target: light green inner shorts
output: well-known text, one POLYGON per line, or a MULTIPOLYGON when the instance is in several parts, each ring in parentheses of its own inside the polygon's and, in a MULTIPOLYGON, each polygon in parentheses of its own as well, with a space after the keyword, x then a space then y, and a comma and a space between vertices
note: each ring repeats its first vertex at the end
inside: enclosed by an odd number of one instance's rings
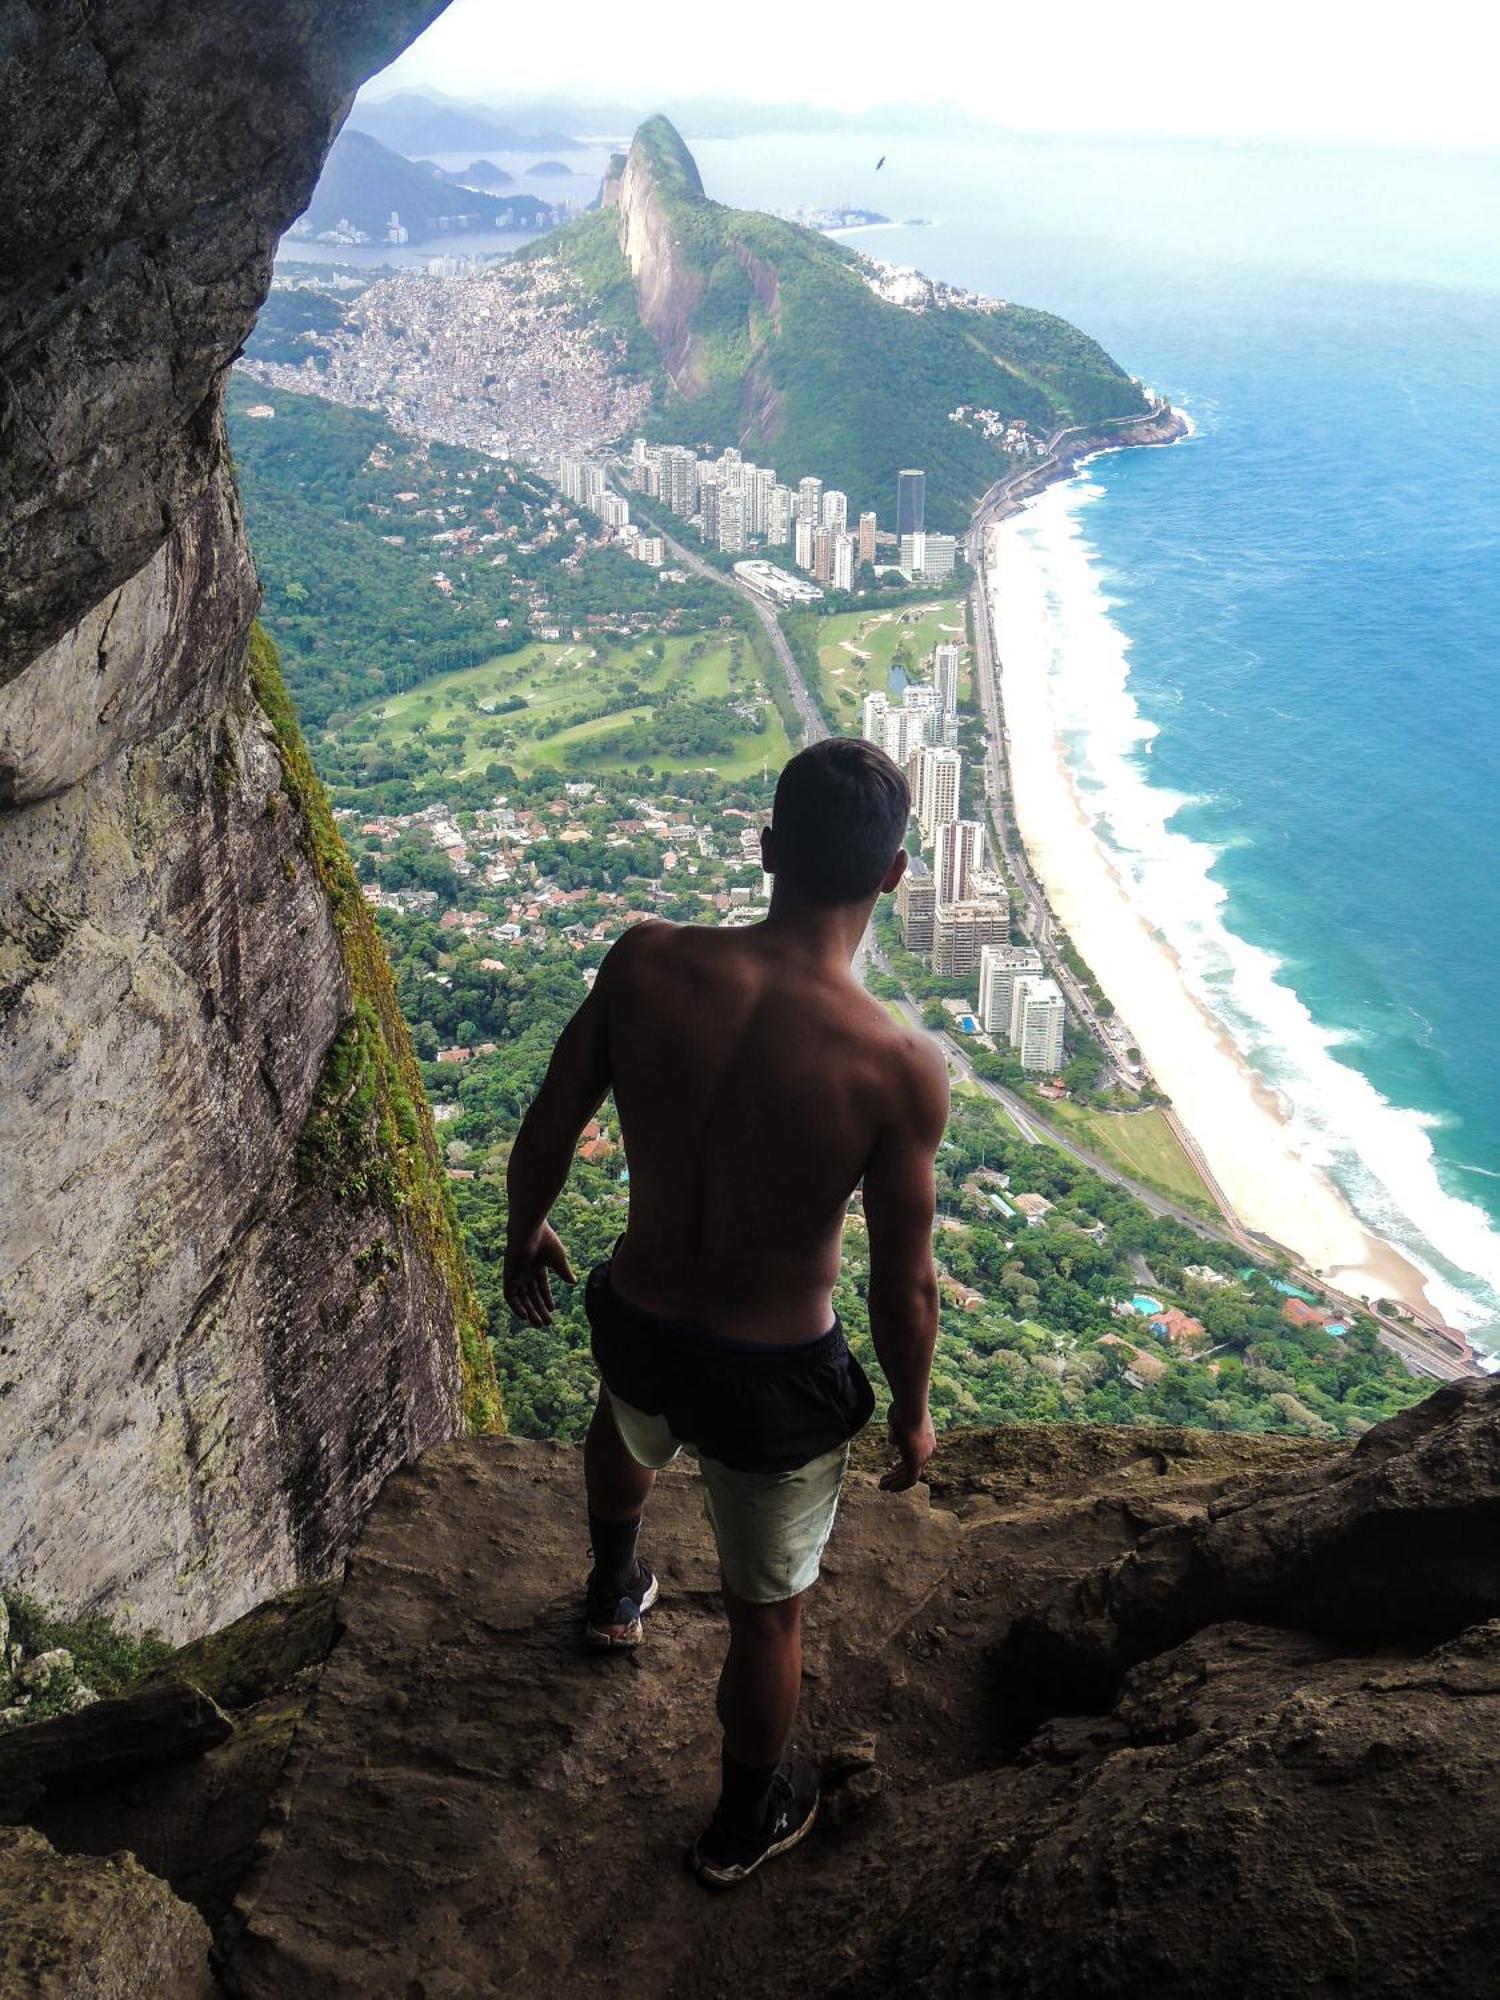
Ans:
MULTIPOLYGON (((793 1471, 764 1473, 740 1471, 697 1453, 704 1487, 704 1511, 714 1533, 725 1582, 736 1597, 748 1603, 769 1604, 800 1594, 818 1579, 821 1559, 835 1520, 849 1449, 844 1444, 793 1471)), ((606 1390, 618 1431, 632 1457, 642 1466, 658 1471, 672 1462, 684 1447, 661 1417, 642 1412, 606 1390)))

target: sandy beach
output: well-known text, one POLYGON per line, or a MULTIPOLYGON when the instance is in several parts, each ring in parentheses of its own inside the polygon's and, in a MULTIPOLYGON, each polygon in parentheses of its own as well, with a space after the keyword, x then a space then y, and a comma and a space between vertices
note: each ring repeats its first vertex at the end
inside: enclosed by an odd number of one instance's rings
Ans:
POLYGON ((1173 953, 1138 910, 1109 853, 1090 825, 1066 760, 1050 691, 1051 615, 1041 577, 1004 523, 989 530, 988 569, 1017 826, 1054 912, 1129 1027, 1153 1075, 1198 1144, 1243 1224, 1276 1240, 1334 1284, 1363 1297, 1399 1297, 1430 1313, 1422 1272, 1397 1250, 1372 1234, 1329 1178, 1298 1154, 1280 1105, 1214 1017, 1188 988, 1173 953))

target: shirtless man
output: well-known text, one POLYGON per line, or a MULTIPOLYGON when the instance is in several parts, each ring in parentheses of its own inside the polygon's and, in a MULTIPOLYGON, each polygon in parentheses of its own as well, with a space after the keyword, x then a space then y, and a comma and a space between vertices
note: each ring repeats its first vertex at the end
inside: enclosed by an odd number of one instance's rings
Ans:
POLYGON ((766 921, 737 931, 645 922, 620 938, 562 1037, 511 1153, 505 1291, 513 1313, 537 1326, 550 1322, 553 1275, 574 1282, 565 1250, 547 1221, 584 1126, 612 1089, 630 1170, 628 1225, 611 1258, 588 1276, 586 1302, 602 1389, 583 1453, 593 1560, 585 1611, 589 1641, 604 1648, 636 1645, 658 1583, 636 1552, 641 1513, 657 1472, 685 1445, 697 1452, 721 1567, 730 1638, 716 1703, 724 1734, 721 1802, 694 1850, 700 1880, 727 1888, 806 1835, 818 1809, 817 1769, 785 1757, 801 1681, 800 1613, 834 1520, 850 1439, 871 1417, 875 1396, 832 1311, 847 1198, 862 1183, 870 1262, 868 1310, 874 1348, 891 1390, 889 1428, 898 1459, 881 1484, 896 1491, 916 1483, 935 1447, 927 1396, 938 1309, 931 1245, 934 1158, 948 1113, 947 1067, 929 1038, 902 1028, 858 985, 850 967, 878 895, 895 889, 906 867, 907 786, 897 766, 870 744, 835 737, 801 751, 782 771, 761 853, 775 887, 766 921))

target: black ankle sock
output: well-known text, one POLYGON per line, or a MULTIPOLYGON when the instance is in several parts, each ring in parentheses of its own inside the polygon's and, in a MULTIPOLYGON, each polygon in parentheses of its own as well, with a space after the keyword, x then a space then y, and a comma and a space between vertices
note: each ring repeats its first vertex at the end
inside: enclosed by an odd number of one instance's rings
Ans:
POLYGON ((589 1529, 595 1575, 601 1583, 607 1583, 620 1595, 624 1595, 636 1581, 636 1557, 640 1520, 622 1521, 603 1520, 589 1513, 589 1529))
POLYGON ((764 1818, 770 1786, 779 1765, 751 1766, 737 1762, 725 1747, 721 1753, 722 1789, 720 1806, 726 1817, 741 1825, 759 1827, 764 1818))

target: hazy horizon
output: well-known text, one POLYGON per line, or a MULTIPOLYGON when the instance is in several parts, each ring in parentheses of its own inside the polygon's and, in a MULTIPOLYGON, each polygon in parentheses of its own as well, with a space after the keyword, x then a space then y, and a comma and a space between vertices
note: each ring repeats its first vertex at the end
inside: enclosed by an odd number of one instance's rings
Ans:
POLYGON ((1500 126, 1490 81, 1500 49, 1500 27, 1454 0, 1434 0, 1421 14, 1394 8, 1378 17, 1343 0, 1311 10, 1297 0, 1266 0, 1252 25, 1210 21, 1186 0, 1145 0, 1128 12, 1090 0, 1060 18, 1038 11, 1004 17, 972 0, 948 15, 949 35, 906 36, 894 11, 890 23, 871 12, 863 35, 842 17, 820 16, 770 0, 750 38, 688 0, 661 0, 647 34, 602 0, 579 0, 561 36, 555 17, 496 20, 484 0, 453 0, 445 12, 362 93, 371 102, 405 88, 436 90, 467 104, 569 101, 650 108, 688 98, 772 110, 803 104, 846 116, 884 107, 939 116, 946 109, 1001 130, 1039 134, 1315 142, 1369 146, 1488 150, 1500 146, 1500 126), (734 77, 732 96, 719 82, 734 77))

